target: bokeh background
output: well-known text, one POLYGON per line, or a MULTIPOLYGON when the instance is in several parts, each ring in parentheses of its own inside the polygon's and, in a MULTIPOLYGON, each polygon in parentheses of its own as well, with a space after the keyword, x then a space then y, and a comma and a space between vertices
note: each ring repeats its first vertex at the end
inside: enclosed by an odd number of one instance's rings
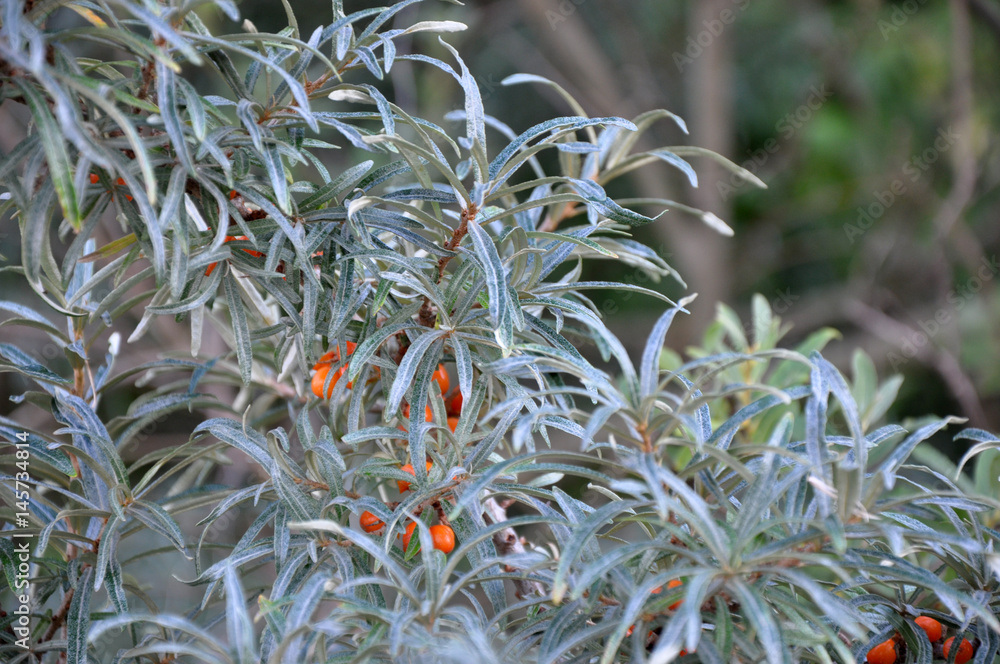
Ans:
MULTIPOLYGON (((470 29, 446 36, 460 50, 481 85, 487 111, 519 131, 545 118, 573 113, 564 101, 546 86, 502 86, 503 78, 518 71, 539 74, 563 85, 591 115, 635 116, 648 109, 667 108, 687 119, 690 136, 668 121, 655 124, 638 149, 687 144, 708 147, 745 166, 769 186, 764 191, 734 177, 709 160, 692 158, 700 180, 697 189, 668 164, 653 164, 614 184, 614 196, 669 198, 714 212, 736 229, 733 239, 721 236, 691 216, 672 211, 638 235, 678 270, 699 298, 667 340, 678 352, 698 341, 722 301, 746 317, 751 296, 760 292, 793 327, 789 343, 825 325, 839 329, 843 337, 828 348, 828 356, 846 371, 854 347, 867 349, 884 377, 900 371, 907 377, 892 419, 919 414, 960 414, 977 426, 1000 431, 1000 300, 997 287, 1000 247, 1000 66, 1000 0, 467 0, 464 6, 430 0, 407 7, 397 18, 401 26, 423 19, 462 21, 470 29)), ((439 70, 399 60, 382 86, 404 109, 437 122, 462 103, 458 86, 439 70)), ((660 309, 639 297, 619 297, 603 304, 612 327, 635 353, 660 309)), ((288 23, 282 4, 273 0, 244 0, 239 11, 262 31, 281 31, 288 23)), ((648 283, 644 274, 628 266, 603 261, 590 268, 604 278, 629 280, 679 297, 686 289, 675 282, 648 283)), ((292 0, 303 36, 331 21, 329 0, 292 0)), ((0 140, 6 153, 25 131, 25 117, 9 103, 0 108, 0 140)), ((417 34, 408 48, 448 58, 435 36, 417 34)), ((187 437, 191 423, 180 420, 157 427, 150 435, 187 437)), ((10 373, 0 376, 4 413, 12 407, 5 397, 23 391, 10 373)), ((150 343, 159 350, 177 340, 166 327, 153 330, 150 343)), ((209 8, 203 15, 215 30, 240 29, 209 8)), ((4 256, 17 256, 16 231, 2 237, 4 256)), ((366 0, 344 0, 348 12, 383 4, 366 0)), ((134 393, 104 407, 124 413, 134 393)), ((349 145, 332 159, 357 163, 349 145)), ((136 363, 150 349, 135 347, 136 363)))

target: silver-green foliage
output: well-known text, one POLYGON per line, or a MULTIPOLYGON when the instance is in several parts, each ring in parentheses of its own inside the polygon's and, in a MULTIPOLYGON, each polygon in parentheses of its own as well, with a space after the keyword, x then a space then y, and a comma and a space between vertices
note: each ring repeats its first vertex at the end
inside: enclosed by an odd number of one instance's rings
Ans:
MULTIPOLYGON (((397 53, 394 39, 413 32, 454 33, 462 24, 435 20, 395 29, 396 13, 419 0, 349 14, 334 0, 331 23, 302 36, 287 2, 290 27, 280 33, 213 34, 205 23, 216 8, 237 19, 229 1, 2 2, 2 98, 29 108, 32 130, 0 163, 3 212, 20 227, 22 259, 10 272, 32 289, 37 306, 3 301, 4 325, 37 330, 64 351, 73 376, 61 374, 14 344, 0 344, 0 365, 35 385, 20 398, 50 413, 44 428, 0 417, 0 432, 10 443, 30 428, 32 540, 31 651, 15 644, 12 614, 0 619, 3 661, 136 662, 459 662, 671 661, 683 649, 702 662, 851 661, 898 630, 913 661, 931 662, 932 647, 911 619, 921 612, 977 639, 977 662, 994 661, 1000 643, 996 509, 987 470, 973 484, 917 445, 952 422, 929 419, 910 432, 881 422, 899 387, 897 378, 879 386, 869 359, 856 355, 852 385, 818 353, 832 335, 821 331, 793 350, 777 347, 784 330, 763 301, 755 301, 752 336, 726 307, 690 362, 661 351, 672 320, 687 304, 623 282, 582 281, 583 261, 618 259, 657 278, 676 275, 654 251, 628 238, 630 228, 654 221, 608 198, 606 183, 652 161, 666 161, 698 183, 685 146, 633 153, 639 134, 670 112, 654 110, 635 119, 591 118, 557 85, 575 113, 516 133, 486 114, 474 76, 446 41, 431 55, 397 53), (409 114, 386 97, 378 83, 402 59, 444 71, 465 93, 459 132, 409 114), (140 340, 156 316, 173 316, 190 330, 192 358, 162 357, 117 371, 118 334, 103 359, 89 349, 135 312, 129 342, 140 340), (587 292, 632 290, 665 307, 635 365, 587 292), (152 554, 185 557, 203 600, 182 612, 163 613, 167 590, 149 585, 152 554), (144 451, 141 428, 171 412, 229 407, 233 417, 205 419, 181 447, 144 451), (140 376, 159 379, 124 415, 103 422, 96 412, 105 394, 140 376), (259 466, 258 484, 236 488, 205 484, 229 450, 259 466), (309 367, 334 346, 349 380, 327 381, 328 400, 311 396, 309 367), (453 433, 433 371, 447 362, 465 404, 453 433), (449 556, 428 546, 434 519, 450 521, 459 543, 449 556), (218 327, 232 352, 216 359, 199 355, 205 322, 218 327), (239 388, 236 405, 221 404, 198 388, 211 380, 239 388), (124 558, 120 542, 151 535, 167 546, 124 558), (371 153, 331 172, 329 152, 340 146, 371 153), (237 541, 214 541, 235 514, 250 522, 237 541), (396 537, 415 516, 420 546, 401 551, 396 537), (357 526, 363 510, 385 522, 382 531, 368 535, 357 526), (46 29, 53 15, 73 10, 79 18, 69 29, 46 29), (541 152, 557 150, 559 173, 548 173, 541 152), (186 511, 204 516, 195 531, 181 527, 186 511), (396 481, 410 479, 412 489, 391 501, 396 481), (588 343, 601 350, 597 365, 579 351, 588 343)), ((996 458, 997 438, 971 429, 980 467, 996 458)), ((1 539, 0 554, 10 587, 18 581, 13 539, 1 539)), ((16 456, 5 456, 4 499, 16 506, 16 456)), ((710 214, 659 200, 728 233, 728 226, 710 214)), ((506 83, 555 84, 520 74, 506 83)), ((14 509, 3 509, 4 530, 15 529, 14 509)))

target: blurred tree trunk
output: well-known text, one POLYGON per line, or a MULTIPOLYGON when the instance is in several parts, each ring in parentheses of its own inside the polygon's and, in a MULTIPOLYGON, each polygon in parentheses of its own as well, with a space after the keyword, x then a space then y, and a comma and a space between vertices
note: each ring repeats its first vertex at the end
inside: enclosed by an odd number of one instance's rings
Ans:
MULTIPOLYGON (((728 25, 721 23, 720 14, 733 8, 732 0, 699 0, 691 3, 687 34, 696 39, 703 33, 714 38, 682 72, 686 90, 684 115, 691 131, 691 143, 714 151, 738 162, 742 161, 733 152, 731 32, 739 27, 738 21, 728 25), (715 36, 709 25, 724 26, 715 36)), ((691 318, 683 321, 693 332, 700 332, 714 318, 715 302, 731 302, 732 282, 733 239, 722 236, 700 223, 687 223, 670 238, 679 255, 678 268, 687 280, 692 290, 699 293, 691 318)), ((713 161, 703 159, 696 167, 699 175, 699 187, 691 192, 693 206, 712 212, 727 221, 732 219, 731 204, 720 196, 717 184, 727 178, 727 172, 713 161)))
MULTIPOLYGON (((718 21, 721 11, 732 8, 732 0, 700 0, 692 6, 688 29, 676 48, 663 49, 660 61, 650 63, 635 45, 638 34, 631 16, 614 3, 602 4, 608 19, 604 25, 627 54, 634 55, 625 73, 617 69, 580 11, 564 12, 557 0, 519 0, 517 5, 536 37, 529 43, 509 44, 512 62, 533 60, 530 50, 536 50, 538 59, 549 64, 540 73, 553 77, 576 97, 591 114, 633 117, 656 106, 669 107, 662 80, 679 76, 687 86, 685 116, 692 134, 688 142, 732 157, 732 140, 730 31, 736 26, 728 24, 694 62, 677 75, 671 53, 682 50, 688 34, 695 36, 706 29, 705 21, 718 21)), ((714 316, 714 302, 727 300, 732 293, 730 260, 732 239, 722 237, 697 220, 674 213, 652 227, 663 254, 686 280, 691 291, 700 293, 691 316, 678 321, 678 330, 670 337, 679 347, 695 341, 714 316)), ((722 200, 716 185, 727 173, 707 159, 696 164, 701 184, 691 197, 694 206, 711 211, 726 220, 731 219, 730 206, 722 200)), ((676 197, 662 171, 641 168, 633 174, 638 188, 643 196, 670 198, 676 197)), ((642 139, 637 149, 656 147, 642 139)))

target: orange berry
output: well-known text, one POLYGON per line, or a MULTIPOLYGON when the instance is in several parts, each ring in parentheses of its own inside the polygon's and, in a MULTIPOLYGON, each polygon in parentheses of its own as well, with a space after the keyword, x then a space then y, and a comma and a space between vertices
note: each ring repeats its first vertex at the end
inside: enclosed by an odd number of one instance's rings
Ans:
MULTIPOLYGON (((233 240, 243 241, 249 239, 245 236, 225 236, 225 242, 235 241, 233 240)), ((256 250, 248 249, 243 249, 243 251, 255 257, 263 257, 265 254, 256 250)), ((206 269, 205 276, 210 276, 216 267, 218 263, 211 263, 206 269)), ((130 200, 132 200, 130 196, 126 196, 130 200)))
MULTIPOLYGON (((433 422, 433 411, 430 405, 425 406, 425 422, 433 422)), ((410 414, 410 409, 409 404, 403 404, 401 411, 404 417, 409 418, 410 414)))
POLYGON ((434 548, 448 554, 454 550, 455 544, 455 535, 453 530, 449 525, 438 524, 430 527, 434 548))
MULTIPOLYGON (((234 241, 245 241, 249 239, 245 236, 226 236, 225 241, 227 242, 234 241)), ((249 249, 243 249, 243 251, 255 257, 262 257, 265 255, 263 253, 255 250, 249 249)))
POLYGON ((375 532, 383 528, 385 524, 376 516, 372 513, 368 511, 364 511, 359 518, 361 528, 366 532, 369 533, 375 532))
POLYGON ((323 388, 330 370, 330 366, 323 366, 318 369, 313 376, 311 382, 311 388, 314 394, 319 398, 328 398, 329 395, 324 397, 323 388))
MULTIPOLYGON (((409 482, 397 480, 397 486, 400 493, 407 491, 410 486, 409 482)), ((400 470, 415 476, 415 470, 411 464, 406 464, 400 468, 400 470)), ((428 473, 433 465, 431 461, 426 461, 426 469, 428 473)))
POLYGON ((92 173, 89 176, 90 183, 93 184, 97 184, 99 180, 98 174, 92 173))
POLYGON ((867 657, 868 664, 894 664, 897 658, 896 648, 894 642, 890 639, 877 645, 868 652, 867 657))
POLYGON ((432 376, 433 380, 437 381, 440 387, 442 394, 446 393, 450 385, 450 380, 447 372, 443 364, 439 364, 437 369, 432 376))
MULTIPOLYGON (((408 403, 403 403, 400 411, 402 416, 409 419, 410 413, 410 408, 408 403)), ((433 413, 430 406, 425 406, 425 421, 429 422, 433 420, 433 413)), ((403 422, 397 428, 401 431, 407 432, 408 429, 403 422)))
MULTIPOLYGON (((314 367, 315 370, 321 364, 325 364, 339 362, 341 358, 339 346, 336 346, 322 356, 314 367)), ((349 357, 353 353, 357 346, 357 344, 350 341, 346 341, 345 344, 347 350, 347 354, 349 357)))
MULTIPOLYGON (((323 388, 329 373, 331 369, 331 365, 321 365, 313 376, 311 382, 311 388, 316 397, 329 399, 332 396, 333 390, 339 379, 343 375, 346 370, 346 366, 338 369, 330 383, 324 397, 323 388)), ((348 382, 347 387, 351 389, 352 383, 348 382)))
MULTIPOLYGON (((126 183, 122 177, 118 177, 116 181, 116 185, 121 186, 125 186, 126 183)), ((130 201, 134 200, 133 199, 132 195, 126 194, 126 199, 130 201)))
POLYGON ((457 417, 461 415, 463 403, 462 393, 456 390, 452 397, 446 401, 446 410, 448 415, 457 417))
POLYGON ((457 417, 452 416, 447 418, 448 426, 450 430, 454 433, 456 431, 459 420, 459 418, 457 417))
POLYGON ((236 198, 239 194, 234 190, 229 191, 229 199, 232 200, 236 198))
POLYGON ((416 522, 411 522, 406 528, 402 536, 402 539, 404 552, 409 548, 409 544, 413 533, 417 526, 416 522))
MULTIPOLYGON (((974 654, 974 649, 972 643, 963 638, 958 646, 958 650, 955 659, 955 664, 964 664, 970 660, 974 654)), ((943 654, 945 659, 949 658, 952 645, 956 637, 951 637, 944 642, 943 649, 943 654)))
POLYGON ((928 638, 931 643, 935 643, 940 640, 943 634, 943 628, 940 622, 935 619, 925 616, 920 616, 915 619, 915 623, 926 632, 928 638))
MULTIPOLYGON (((667 585, 670 589, 678 587, 684 584, 680 579, 674 579, 669 581, 667 585)), ((683 603, 683 599, 671 604, 668 608, 671 610, 675 610, 683 603)), ((658 592, 659 588, 658 590, 653 592, 658 592)))

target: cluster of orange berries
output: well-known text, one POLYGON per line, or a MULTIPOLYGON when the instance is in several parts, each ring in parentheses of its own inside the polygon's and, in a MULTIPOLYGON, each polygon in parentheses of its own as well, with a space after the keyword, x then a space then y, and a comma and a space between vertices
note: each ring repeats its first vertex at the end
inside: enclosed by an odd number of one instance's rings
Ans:
MULTIPOLYGON (((225 242, 236 241, 244 241, 249 239, 245 236, 231 236, 227 235, 225 238, 225 242)), ((243 249, 243 251, 254 257, 263 257, 265 254, 259 251, 250 249, 243 249)), ((206 277, 211 275, 218 263, 214 262, 209 265, 206 269, 205 274, 206 277)), ((231 201, 239 195, 234 189, 229 195, 231 201)))
MULTIPOLYGON (((98 184, 99 178, 97 174, 91 173, 89 176, 90 184, 98 184)), ((123 178, 118 177, 115 184, 118 186, 123 186, 126 184, 123 178)), ((129 201, 133 201, 133 197, 127 193, 125 198, 129 201)))
MULTIPOLYGON (((950 656, 952 648, 955 647, 955 637, 951 637, 944 641, 943 645, 938 645, 943 635, 943 627, 940 622, 927 616, 918 616, 914 622, 925 631, 929 640, 935 647, 935 654, 947 660, 950 656)), ((902 638, 897 632, 892 638, 877 645, 870 650, 867 655, 867 664, 895 664, 899 656, 899 649, 902 645, 902 638)), ((976 649, 968 639, 961 639, 957 646, 957 652, 955 656, 955 664, 965 664, 972 659, 976 649)))
MULTIPOLYGON (((336 385, 340 378, 347 370, 346 364, 337 369, 334 376, 330 382, 328 388, 324 391, 328 376, 333 365, 340 362, 340 351, 338 346, 323 355, 313 367, 314 373, 311 382, 311 389, 318 398, 330 398, 336 385)), ((357 344, 353 342, 345 342, 348 357, 352 354, 356 348, 357 344)), ((348 381, 348 390, 352 387, 353 383, 348 381)))
MULTIPOLYGON (((335 364, 339 364, 341 359, 339 347, 336 347, 321 357, 313 367, 314 373, 311 380, 311 389, 316 396, 322 399, 328 399, 332 396, 333 390, 340 378, 347 370, 346 363, 337 369, 325 390, 329 374, 335 364)), ((456 430, 463 403, 462 393, 456 389, 452 394, 444 397, 448 425, 452 433, 456 430)), ((440 364, 431 378, 438 383, 442 394, 446 394, 450 386, 450 379, 444 365, 440 364)), ((347 356, 352 355, 358 345, 354 342, 346 341, 347 356)), ((425 409, 425 420, 430 423, 433 419, 433 410, 429 404, 425 409)), ((409 418, 410 414, 409 404, 404 403, 401 410, 404 417, 409 418)), ((353 388, 353 382, 347 382, 347 389, 353 388)), ((379 374, 379 368, 375 367, 375 373, 379 374)), ((404 432, 406 428, 400 427, 404 432)))
MULTIPOLYGON (((672 589, 683 585, 682 581, 678 579, 672 579, 667 584, 668 589, 672 589)), ((673 603, 668 607, 670 611, 675 611, 680 607, 684 600, 682 599, 673 603)), ((647 641, 657 636, 656 631, 650 631, 647 635, 647 641)), ((629 627, 626 633, 626 637, 631 636, 634 630, 634 625, 629 627)), ((652 594, 660 594, 662 591, 662 586, 655 588, 652 592, 652 594)), ((681 650, 678 656, 683 656, 688 654, 686 650, 681 650)))
MULTIPOLYGON (((431 535, 434 548, 448 554, 454 550, 455 544, 455 534, 450 525, 442 523, 430 526, 429 530, 431 535)), ((368 533, 374 533, 380 531, 385 525, 378 517, 369 511, 364 511, 361 515, 359 521, 361 528, 368 533)), ((410 522, 401 536, 404 551, 408 550, 411 538, 417 526, 416 522, 410 522)), ((397 489, 402 493, 409 490, 411 483, 397 479, 397 489)), ((402 471, 415 476, 415 470, 411 464, 407 464, 401 467, 402 471)), ((431 461, 426 461, 426 469, 428 473, 433 465, 431 461)))

